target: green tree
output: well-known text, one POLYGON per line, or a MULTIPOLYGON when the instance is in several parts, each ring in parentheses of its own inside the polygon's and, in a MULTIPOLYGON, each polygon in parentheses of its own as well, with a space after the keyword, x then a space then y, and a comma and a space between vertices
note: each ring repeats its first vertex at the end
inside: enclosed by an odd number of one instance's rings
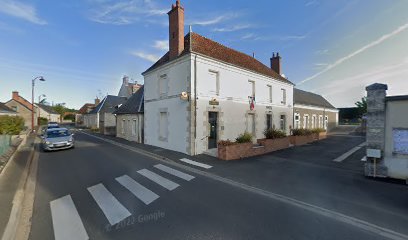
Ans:
POLYGON ((361 100, 361 101, 356 102, 355 105, 357 106, 358 110, 360 116, 358 117, 362 117, 366 112, 367 114, 367 98, 365 97, 364 96, 361 100))

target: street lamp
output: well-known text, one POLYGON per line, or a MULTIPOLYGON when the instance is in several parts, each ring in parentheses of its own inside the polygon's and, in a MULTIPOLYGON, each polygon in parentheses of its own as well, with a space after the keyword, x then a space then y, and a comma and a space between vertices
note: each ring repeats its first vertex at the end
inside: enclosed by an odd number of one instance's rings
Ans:
POLYGON ((45 81, 45 79, 41 76, 37 77, 32 80, 32 110, 31 108, 32 112, 32 116, 31 121, 32 131, 34 131, 34 93, 35 81, 37 80, 41 81, 45 81))
MULTIPOLYGON (((46 95, 45 94, 41 94, 40 96, 39 94, 38 101, 38 107, 39 105, 38 110, 38 118, 41 118, 40 108, 41 110, 40 106, 41 102, 41 98, 43 98, 43 101, 46 97, 46 95)), ((38 123, 39 124, 40 124, 39 120, 38 123)))

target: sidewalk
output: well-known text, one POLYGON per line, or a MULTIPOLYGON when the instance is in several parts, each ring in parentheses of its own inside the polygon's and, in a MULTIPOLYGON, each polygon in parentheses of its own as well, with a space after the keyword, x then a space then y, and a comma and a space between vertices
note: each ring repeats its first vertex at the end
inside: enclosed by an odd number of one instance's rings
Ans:
POLYGON ((9 219, 10 213, 13 206, 13 199, 19 185, 21 177, 26 165, 32 151, 34 142, 36 135, 32 134, 27 138, 25 145, 21 147, 19 151, 15 153, 14 158, 9 161, 6 167, 0 175, 0 236, 2 236, 9 219))

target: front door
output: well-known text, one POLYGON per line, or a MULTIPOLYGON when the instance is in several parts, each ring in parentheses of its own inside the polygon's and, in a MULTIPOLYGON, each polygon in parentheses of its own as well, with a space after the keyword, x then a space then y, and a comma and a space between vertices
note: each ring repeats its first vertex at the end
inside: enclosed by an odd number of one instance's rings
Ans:
POLYGON ((217 131, 218 113, 216 112, 209 112, 209 118, 210 133, 208 139, 208 149, 218 148, 217 147, 217 131))

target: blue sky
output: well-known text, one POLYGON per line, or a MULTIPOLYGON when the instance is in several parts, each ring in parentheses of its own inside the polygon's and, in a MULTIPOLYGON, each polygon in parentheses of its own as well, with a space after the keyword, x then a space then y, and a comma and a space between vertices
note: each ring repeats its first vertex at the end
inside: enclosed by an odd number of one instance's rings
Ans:
MULTIPOLYGON (((252 1, 244 0, 202 1, 182 0, 186 15, 186 25, 193 25, 193 31, 233 48, 251 55, 254 51, 257 59, 268 65, 271 53, 279 51, 283 59, 283 72, 299 88, 316 92, 325 96, 337 107, 351 106, 365 94, 364 87, 373 82, 389 83, 389 94, 408 94, 408 6, 408 0, 295 0, 291 1, 265 0, 252 1)), ((92 102, 96 95, 117 94, 124 74, 142 83, 141 73, 167 51, 168 25, 167 11, 175 0, 75 0, 66 1, 44 0, 0 0, 0 102, 10 100, 12 90, 17 90, 29 100, 31 79, 42 74, 48 81, 37 83, 37 95, 46 94, 48 102, 65 103, 70 107, 78 108, 86 102, 92 102)))

